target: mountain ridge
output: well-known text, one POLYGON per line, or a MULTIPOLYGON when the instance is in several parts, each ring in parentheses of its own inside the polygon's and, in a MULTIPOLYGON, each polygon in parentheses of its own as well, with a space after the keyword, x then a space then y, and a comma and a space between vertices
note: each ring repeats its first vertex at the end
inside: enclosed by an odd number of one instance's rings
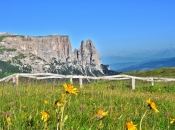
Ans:
MULTIPOLYGON (((136 70, 141 70, 146 69, 143 64, 149 62, 158 61, 162 59, 163 61, 165 57, 166 58, 170 58, 175 57, 175 46, 171 46, 173 47, 169 47, 162 49, 150 49, 144 50, 137 52, 139 51, 129 54, 124 54, 124 53, 119 56, 103 56, 101 57, 104 63, 110 65, 110 67, 112 70, 121 71, 126 71, 124 70, 130 67, 131 72, 132 71, 131 67, 136 66, 140 66, 140 69, 134 69, 133 67, 133 71, 136 70), (141 68, 141 65, 143 65, 143 68, 141 68)), ((158 63, 159 62, 155 62, 156 64, 154 64, 155 67, 153 67, 153 65, 147 67, 149 69, 158 68, 158 63)), ((165 66, 163 67, 167 67, 169 66, 165 66)))
POLYGON ((125 67, 121 69, 119 69, 116 71, 122 72, 137 71, 147 70, 151 70, 159 68, 165 68, 174 67, 175 65, 175 57, 170 57, 172 58, 163 58, 155 60, 145 62, 138 64, 132 65, 128 67, 125 67))
POLYGON ((69 37, 69 36, 52 35, 46 36, 31 36, 15 35, 7 33, 1 33, 0 36, 0 60, 7 62, 7 61, 12 65, 18 67, 21 72, 33 73, 48 72, 52 73, 71 74, 92 75, 92 76, 105 75, 103 71, 102 60, 101 62, 100 56, 92 41, 90 39, 86 41, 86 43, 82 41, 79 49, 75 49, 73 53, 72 49, 71 44, 69 37))

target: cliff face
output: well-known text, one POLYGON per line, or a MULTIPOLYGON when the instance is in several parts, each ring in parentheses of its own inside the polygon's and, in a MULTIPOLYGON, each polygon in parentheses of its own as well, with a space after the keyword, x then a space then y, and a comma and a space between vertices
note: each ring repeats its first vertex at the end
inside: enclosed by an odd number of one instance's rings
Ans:
POLYGON ((100 57, 94 45, 91 40, 87 40, 85 45, 84 41, 81 42, 81 46, 80 46, 79 50, 75 50, 74 53, 74 59, 79 65, 83 66, 84 69, 87 74, 88 69, 91 72, 96 70, 100 70, 102 73, 102 70, 101 66, 102 62, 101 63, 100 57))
POLYGON ((9 48, 13 48, 17 49, 17 51, 22 53, 24 54, 28 54, 30 53, 35 55, 43 59, 48 62, 54 57, 57 60, 61 60, 61 62, 65 62, 68 57, 72 54, 72 50, 70 42, 68 36, 56 36, 38 37, 33 37, 25 36, 23 37, 17 36, 15 37, 7 37, 3 39, 4 45, 5 47, 9 48))
POLYGON ((72 74, 95 75, 102 75, 104 74, 101 66, 102 62, 101 63, 100 57, 92 41, 88 39, 85 44, 82 40, 81 45, 79 49, 75 49, 73 53, 72 51, 71 44, 68 36, 60 36, 56 35, 36 37, 28 36, 11 35, 7 34, 9 35, 0 35, 1 40, 0 43, 0 60, 5 61, 9 61, 12 65, 17 66, 18 66, 21 71, 24 72, 35 73, 42 72, 46 72, 66 74, 72 74))

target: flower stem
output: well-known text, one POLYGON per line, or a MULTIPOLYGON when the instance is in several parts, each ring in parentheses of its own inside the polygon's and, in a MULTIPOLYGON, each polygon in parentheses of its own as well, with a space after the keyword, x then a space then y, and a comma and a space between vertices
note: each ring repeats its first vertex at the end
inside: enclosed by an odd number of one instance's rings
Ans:
POLYGON ((148 110, 146 110, 142 117, 140 121, 140 130, 142 130, 142 126, 141 128, 143 118, 145 117, 148 110))

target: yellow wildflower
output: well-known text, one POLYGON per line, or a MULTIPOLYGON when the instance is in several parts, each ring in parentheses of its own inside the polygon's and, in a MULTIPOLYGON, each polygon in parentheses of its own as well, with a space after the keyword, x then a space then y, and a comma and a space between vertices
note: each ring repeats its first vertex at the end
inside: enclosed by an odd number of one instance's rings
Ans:
POLYGON ((171 124, 175 123, 175 117, 174 119, 170 119, 170 124, 171 124))
POLYGON ((132 121, 126 123, 126 128, 129 130, 137 130, 136 125, 134 125, 132 121))
POLYGON ((6 120, 9 125, 11 124, 11 118, 9 117, 7 117, 6 120))
POLYGON ((66 94, 61 94, 63 100, 65 98, 66 94))
POLYGON ((48 104, 48 101, 46 100, 43 101, 45 102, 43 103, 48 104))
POLYGON ((58 106, 62 106, 61 107, 64 105, 64 101, 60 100, 56 100, 54 104, 58 106))
POLYGON ((68 119, 68 115, 67 114, 64 118, 63 122, 64 122, 68 119))
POLYGON ((72 84, 67 85, 65 82, 63 85, 66 92, 66 93, 73 94, 77 95, 79 91, 76 87, 75 89, 72 84))
POLYGON ((89 93, 89 90, 86 90, 85 92, 86 94, 89 93))
POLYGON ((108 116, 108 112, 104 112, 103 110, 98 110, 96 117, 99 119, 103 119, 101 118, 108 116))
POLYGON ((55 90, 55 92, 59 92, 60 90, 60 88, 59 88, 55 90))
POLYGON ((92 100, 92 97, 90 97, 89 100, 92 100))
POLYGON ((145 102, 147 102, 149 107, 151 108, 149 109, 153 109, 157 114, 159 112, 157 108, 156 109, 156 104, 149 99, 145 102))
POLYGON ((41 120, 44 120, 42 121, 47 122, 49 117, 50 117, 48 112, 47 111, 43 111, 41 112, 42 116, 41 120))
POLYGON ((60 100, 56 100, 54 103, 55 105, 60 106, 62 107, 66 101, 65 102, 65 98, 66 94, 61 94, 61 99, 60 100))

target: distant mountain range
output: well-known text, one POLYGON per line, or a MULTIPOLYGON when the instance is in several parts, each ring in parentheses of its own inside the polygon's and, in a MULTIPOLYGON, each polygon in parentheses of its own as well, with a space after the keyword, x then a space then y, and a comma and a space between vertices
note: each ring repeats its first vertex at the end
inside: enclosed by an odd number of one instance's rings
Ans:
POLYGON ((120 72, 123 71, 132 71, 147 70, 159 68, 166 67, 175 67, 175 47, 170 47, 172 48, 168 48, 160 50, 145 50, 138 52, 125 55, 121 56, 105 56, 101 57, 104 64, 108 64, 110 67, 110 69, 120 72))
POLYGON ((140 63, 138 63, 134 65, 128 66, 130 67, 125 67, 117 70, 117 71, 122 72, 135 71, 146 70, 150 70, 158 68, 173 67, 175 67, 175 57, 171 57, 173 58, 164 58, 157 60, 150 61, 148 62, 138 64, 140 63))

